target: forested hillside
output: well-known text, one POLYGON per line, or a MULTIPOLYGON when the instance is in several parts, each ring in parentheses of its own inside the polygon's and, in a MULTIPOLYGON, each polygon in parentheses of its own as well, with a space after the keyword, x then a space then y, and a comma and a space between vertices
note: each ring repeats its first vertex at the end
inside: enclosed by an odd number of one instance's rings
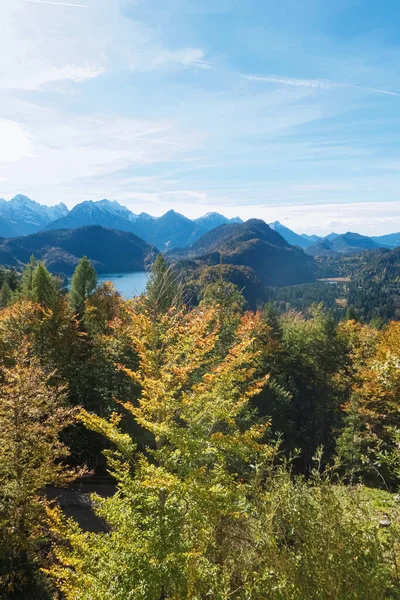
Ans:
POLYGON ((51 272, 71 275, 82 256, 88 256, 99 273, 115 272, 144 271, 146 267, 146 261, 158 254, 157 250, 133 234, 104 228, 99 226, 76 229, 44 232, 22 237, 0 240, 0 265, 11 267, 22 268, 24 264, 28 263, 31 255, 42 261, 51 272))
POLYGON ((222 225, 204 235, 190 247, 172 251, 167 254, 168 259, 176 264, 176 269, 182 273, 188 283, 192 283, 192 288, 196 291, 198 281, 203 280, 211 281, 219 277, 220 270, 223 269, 225 278, 239 286, 243 291, 247 301, 254 307, 265 300, 265 285, 290 285, 315 280, 315 264, 313 259, 307 255, 299 248, 292 246, 262 220, 252 219, 244 223, 222 225))
POLYGON ((144 296, 125 302, 110 284, 98 285, 96 272, 88 259, 79 261, 68 293, 41 263, 32 258, 22 273, 0 269, 0 432, 0 597, 9 599, 126 600, 159 600, 216 599, 257 600, 394 599, 399 597, 400 519, 397 491, 400 480, 399 430, 400 362, 400 323, 391 320, 376 327, 360 323, 349 315, 338 323, 321 306, 279 315, 269 303, 260 311, 246 312, 243 294, 220 273, 218 280, 200 279, 197 306, 186 305, 187 292, 163 258, 158 255, 144 296), (78 516, 68 518, 57 504, 48 504, 45 497, 55 497, 76 478, 96 477, 110 477, 113 493, 93 496, 90 505, 102 524, 100 530, 78 516))

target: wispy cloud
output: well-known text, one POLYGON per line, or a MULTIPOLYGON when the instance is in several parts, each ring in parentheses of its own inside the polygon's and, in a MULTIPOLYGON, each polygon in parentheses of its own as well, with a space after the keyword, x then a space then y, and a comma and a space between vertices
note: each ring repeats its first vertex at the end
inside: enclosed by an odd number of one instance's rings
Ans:
POLYGON ((87 65, 83 66, 75 65, 69 65, 58 68, 51 65, 39 65, 43 68, 32 69, 32 71, 23 73, 20 77, 11 77, 0 81, 0 89, 7 89, 11 90, 15 89, 34 90, 40 90, 46 85, 50 83, 69 81, 76 83, 95 78, 104 73, 105 68, 103 66, 87 65))
POLYGON ((81 4, 62 2, 55 1, 49 0, 24 0, 25 2, 37 4, 41 4, 54 5, 72 7, 85 8, 89 7, 85 4, 81 4))
POLYGON ((342 88, 349 88, 358 89, 370 92, 394 96, 400 96, 400 93, 389 91, 384 89, 368 87, 344 83, 321 79, 307 79, 291 78, 275 76, 242 75, 245 79, 258 82, 274 83, 286 86, 300 87, 305 88, 313 88, 327 90, 342 88))
POLYGON ((213 65, 204 59, 205 54, 203 50, 199 48, 180 48, 182 49, 175 50, 163 49, 151 59, 149 61, 152 68, 159 68, 171 64, 175 64, 180 65, 185 68, 194 66, 204 69, 210 69, 213 65))

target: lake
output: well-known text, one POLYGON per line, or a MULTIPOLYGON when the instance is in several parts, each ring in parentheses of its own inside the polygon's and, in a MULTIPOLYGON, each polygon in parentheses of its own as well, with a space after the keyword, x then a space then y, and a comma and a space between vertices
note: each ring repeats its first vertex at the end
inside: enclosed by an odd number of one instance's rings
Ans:
POLYGON ((133 272, 129 273, 114 273, 102 274, 98 276, 98 281, 100 284, 108 281, 112 282, 117 290, 124 298, 128 299, 141 294, 145 291, 146 285, 149 275, 147 272, 133 272))

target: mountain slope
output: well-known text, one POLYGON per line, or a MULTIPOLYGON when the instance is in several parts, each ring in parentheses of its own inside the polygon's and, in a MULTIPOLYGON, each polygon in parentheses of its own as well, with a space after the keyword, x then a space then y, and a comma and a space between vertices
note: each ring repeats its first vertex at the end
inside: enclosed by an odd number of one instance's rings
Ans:
POLYGON ((171 210, 162 216, 155 219, 151 219, 144 217, 137 220, 135 224, 137 236, 138 235, 149 243, 155 246, 160 250, 164 251, 168 248, 179 248, 192 245, 205 231, 201 226, 173 210, 171 210))
POLYGON ((305 255, 301 249, 289 245, 277 232, 272 229, 262 220, 252 219, 242 224, 230 224, 219 227, 205 234, 190 248, 170 253, 170 258, 176 261, 187 259, 194 261, 200 266, 218 265, 221 259, 223 264, 227 264, 251 268, 261 282, 265 285, 286 285, 314 280, 314 263, 313 259, 305 255))
POLYGON ((68 208, 62 203, 55 206, 48 207, 40 204, 23 195, 17 195, 9 201, 0 198, 0 235, 6 237, 17 235, 28 235, 36 232, 42 229, 49 223, 68 214, 68 208))
POLYGON ((319 241, 321 238, 320 236, 316 235, 312 235, 304 234, 305 233, 301 234, 301 237, 308 241, 312 243, 319 241))
POLYGON ((157 252, 154 248, 133 234, 104 228, 97 226, 93 226, 78 229, 42 232, 28 236, 0 240, 0 265, 19 267, 28 262, 31 255, 43 261, 51 272, 60 272, 71 275, 80 258, 85 255, 92 261, 98 273, 144 271, 146 260, 157 252))
POLYGON ((375 250, 381 247, 377 242, 366 236, 351 232, 347 232, 346 234, 336 235, 334 236, 336 237, 328 236, 313 244, 306 249, 306 253, 312 256, 325 256, 337 254, 348 254, 359 253, 368 250, 375 250))
POLYGON ((59 219, 55 220, 47 225, 44 230, 74 229, 93 225, 130 232, 134 233, 134 222, 139 218, 126 208, 115 201, 113 202, 105 199, 97 202, 89 200, 76 205, 68 214, 59 219))
POLYGON ((391 248, 395 248, 400 246, 400 232, 397 233, 389 234, 388 234, 380 236, 372 236, 371 239, 382 246, 390 247, 391 248))
POLYGON ((311 245, 313 242, 302 236, 296 233, 290 229, 280 223, 278 220, 274 222, 269 224, 271 228, 282 236, 289 244, 294 246, 298 246, 304 249, 311 245))

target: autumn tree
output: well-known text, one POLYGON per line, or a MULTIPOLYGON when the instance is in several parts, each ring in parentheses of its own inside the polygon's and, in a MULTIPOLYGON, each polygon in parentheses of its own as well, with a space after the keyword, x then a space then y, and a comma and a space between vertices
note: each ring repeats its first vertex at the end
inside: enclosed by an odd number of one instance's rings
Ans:
POLYGON ((351 479, 362 476, 376 485, 386 487, 391 484, 396 484, 400 478, 400 421, 399 417, 400 389, 400 326, 398 322, 392 322, 382 331, 350 321, 342 327, 351 341, 353 363, 351 381, 351 395, 348 402, 343 407, 346 415, 345 426, 337 442, 338 453, 351 479))
MULTIPOLYGON (((265 443, 267 424, 252 420, 248 401, 259 393, 265 382, 255 378, 259 355, 255 341, 259 334, 261 315, 243 315, 237 328, 235 341, 226 353, 217 357, 214 350, 219 336, 215 307, 199 307, 192 311, 169 311, 159 316, 155 328, 152 309, 143 299, 134 302, 129 334, 139 357, 139 369, 125 371, 140 385, 141 393, 138 402, 123 402, 125 410, 152 435, 143 452, 138 452, 135 440, 123 430, 120 413, 106 419, 85 411, 80 416, 87 427, 105 436, 115 448, 107 452, 109 470, 117 482, 118 492, 111 498, 93 497, 96 512, 108 523, 109 531, 103 534, 83 532, 73 520, 67 520, 57 508, 49 512, 54 536, 57 564, 48 570, 67 600, 203 600, 210 598, 221 600, 293 600, 350 599, 377 600, 388 597, 398 584, 392 549, 379 535, 379 512, 375 513, 363 490, 349 490, 340 485, 333 485, 329 475, 323 476, 317 468, 308 480, 293 477, 285 463, 279 464, 275 448, 265 443)), ((395 525, 390 539, 399 542, 398 530, 395 525)))
POLYGON ((152 435, 154 442, 143 454, 135 453, 135 441, 118 429, 118 416, 107 421, 84 411, 81 416, 87 427, 101 433, 116 445, 116 450, 108 453, 109 470, 118 481, 119 493, 111 499, 96 499, 99 513, 109 522, 112 532, 106 536, 82 534, 74 523, 63 526, 61 515, 53 512, 54 528, 62 532, 72 546, 58 546, 56 550, 60 566, 52 571, 67 598, 84 598, 88 589, 92 598, 149 598, 193 598, 212 590, 211 597, 232 589, 241 578, 239 557, 233 547, 222 557, 219 545, 229 546, 230 530, 246 528, 246 498, 249 482, 254 473, 249 464, 262 461, 271 453, 269 447, 260 443, 267 425, 249 425, 242 431, 238 423, 251 397, 262 387, 262 382, 252 380, 255 359, 253 345, 260 318, 247 314, 237 328, 236 342, 222 360, 216 360, 213 351, 218 338, 214 308, 199 308, 189 313, 173 311, 160 315, 155 333, 151 307, 139 300, 131 321, 130 336, 139 356, 140 364, 138 371, 128 373, 140 386, 142 391, 138 403, 124 403, 125 409, 152 435), (75 566, 72 570, 67 567, 72 561, 75 566), (107 556, 107 566, 100 556, 107 556))
POLYGON ((0 596, 10 598, 23 598, 26 591, 30 589, 31 598, 43 598, 43 589, 36 597, 34 589, 41 590, 39 569, 43 556, 44 508, 39 495, 44 486, 53 483, 62 484, 68 481, 72 474, 65 469, 63 461, 68 454, 68 450, 60 441, 59 434, 72 420, 72 411, 65 406, 65 390, 48 384, 51 374, 46 374, 38 360, 32 356, 30 346, 26 343, 15 354, 13 367, 0 366, 1 385, 0 390, 0 427, 2 439, 0 448, 0 596))

